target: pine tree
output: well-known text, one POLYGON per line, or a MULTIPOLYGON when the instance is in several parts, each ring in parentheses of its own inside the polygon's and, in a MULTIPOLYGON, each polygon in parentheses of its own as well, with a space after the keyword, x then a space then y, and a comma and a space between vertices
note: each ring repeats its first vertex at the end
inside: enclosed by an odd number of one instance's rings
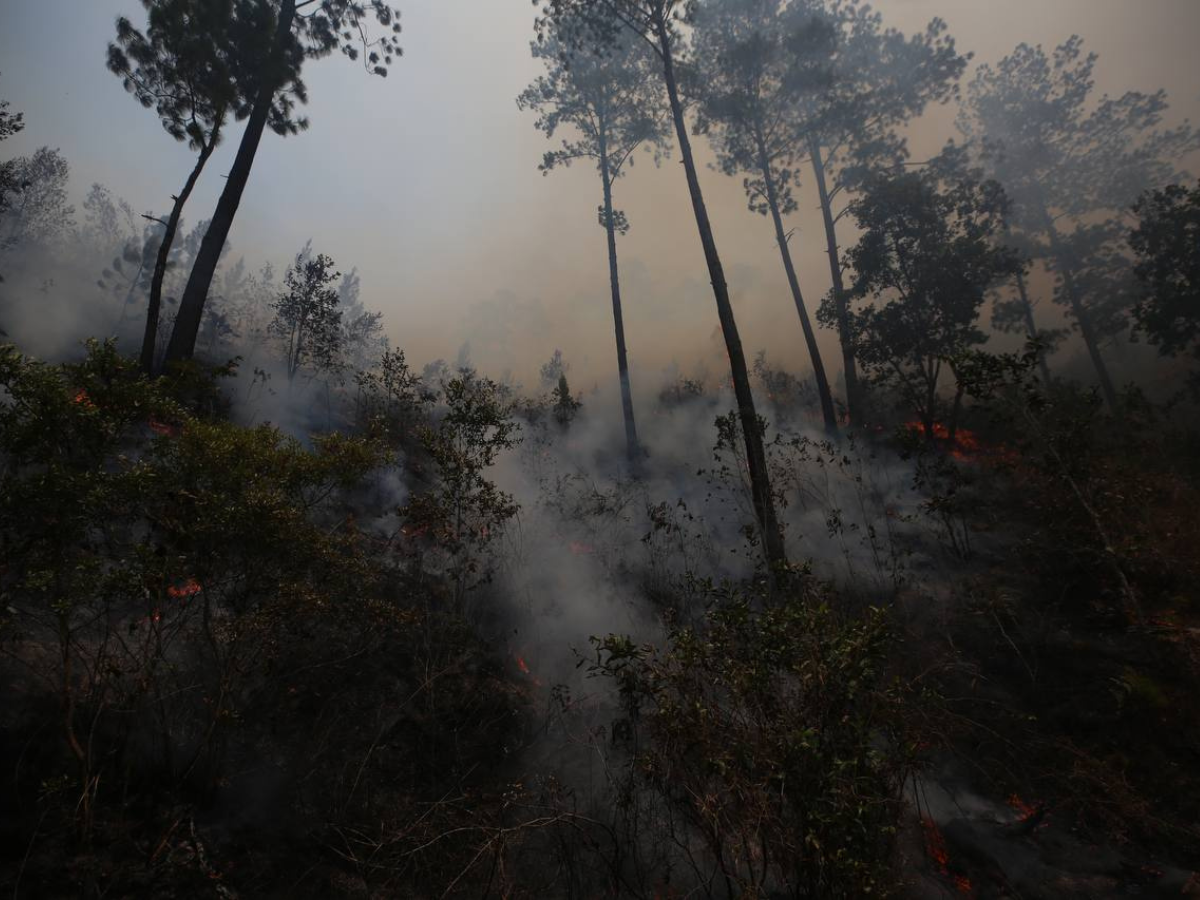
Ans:
POLYGON ((701 189, 681 97, 676 58, 681 49, 680 21, 688 5, 682 0, 545 0, 537 26, 540 38, 554 34, 565 46, 577 49, 588 47, 602 54, 625 40, 641 40, 656 55, 668 98, 673 125, 729 361, 741 432, 744 441, 754 509, 768 566, 776 573, 788 568, 781 528, 777 519, 764 447, 763 422, 756 412, 744 350, 740 338, 721 261, 701 189))
POLYGON ((559 149, 545 153, 540 168, 544 174, 583 158, 594 162, 601 181, 603 202, 598 209, 598 219, 606 234, 618 370, 628 457, 631 461, 640 456, 629 371, 617 253, 617 235, 627 234, 630 225, 624 213, 613 206, 613 185, 634 161, 634 153, 642 145, 654 151, 656 163, 667 142, 661 83, 654 69, 655 58, 645 45, 631 36, 601 54, 576 51, 552 35, 532 45, 533 56, 544 61, 547 71, 518 97, 518 106, 538 112, 537 127, 551 138, 564 128, 571 132, 559 149))
POLYGON ((353 60, 361 57, 369 73, 385 77, 393 58, 399 55, 399 13, 381 0, 271 0, 236 0, 230 47, 237 82, 252 101, 247 108, 246 124, 235 159, 186 285, 166 354, 168 363, 192 358, 210 286, 248 180, 263 133, 268 126, 279 135, 294 134, 307 126, 307 119, 295 116, 295 104, 307 102, 307 94, 301 75, 304 61, 325 57, 337 50, 353 60), (370 41, 366 30, 372 17, 384 30, 380 36, 370 41))
POLYGON ((771 218, 781 258, 812 365, 826 430, 831 433, 837 432, 837 420, 829 383, 792 259, 784 217, 798 209, 792 189, 797 180, 796 165, 801 154, 794 129, 797 110, 807 99, 806 95, 826 89, 831 76, 830 63, 836 37, 834 30, 818 18, 802 22, 795 17, 783 19, 783 0, 714 0, 697 7, 693 23, 692 88, 699 100, 697 130, 708 135, 722 171, 729 176, 745 173, 743 184, 752 211, 771 218))

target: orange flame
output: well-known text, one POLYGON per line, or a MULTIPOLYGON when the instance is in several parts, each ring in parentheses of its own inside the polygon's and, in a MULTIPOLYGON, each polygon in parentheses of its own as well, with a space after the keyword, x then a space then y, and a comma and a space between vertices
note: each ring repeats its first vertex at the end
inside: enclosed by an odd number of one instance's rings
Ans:
POLYGON ((537 687, 541 687, 542 683, 531 671, 522 655, 518 654, 514 654, 514 658, 520 671, 531 679, 533 683, 537 687))
POLYGON ((1029 805, 1015 793, 1009 796, 1007 802, 1013 809, 1021 814, 1025 818, 1031 815, 1035 812, 1035 808, 1029 805))
POLYGON ((967 876, 953 872, 950 863, 950 857, 946 846, 944 837, 935 822, 926 817, 922 817, 921 822, 925 837, 926 850, 929 857, 934 861, 940 874, 951 881, 958 893, 966 897, 974 897, 974 889, 971 881, 967 876))
POLYGON ((179 427, 158 421, 155 417, 150 417, 147 423, 149 428, 156 433, 163 436, 172 437, 176 436, 179 431, 179 427))
MULTIPOLYGON (((986 456, 1008 462, 1015 462, 1017 455, 1014 451, 1002 446, 991 447, 983 443, 974 432, 959 427, 955 433, 953 443, 950 449, 950 456, 960 460, 968 460, 973 457, 986 456)), ((950 442, 950 431, 944 423, 936 422, 932 426, 933 438, 945 442, 950 442)), ((924 433, 926 428, 922 422, 914 420, 906 423, 903 427, 911 432, 924 433)))
POLYGON ((198 582, 193 579, 188 579, 182 586, 168 586, 167 591, 168 595, 175 599, 180 599, 194 595, 202 590, 202 586, 198 582))
POLYGON ((594 548, 589 545, 576 541, 572 541, 569 545, 570 552, 574 555, 588 555, 595 552, 594 548))
POLYGON ((85 389, 79 389, 72 400, 77 404, 81 404, 86 408, 95 408, 95 404, 90 399, 85 389))

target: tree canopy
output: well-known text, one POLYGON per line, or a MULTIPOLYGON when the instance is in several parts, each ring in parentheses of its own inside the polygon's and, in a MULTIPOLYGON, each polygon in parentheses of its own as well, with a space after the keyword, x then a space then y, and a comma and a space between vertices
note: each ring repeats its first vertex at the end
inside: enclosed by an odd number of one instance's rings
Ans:
POLYGON ((1004 187, 1012 202, 1011 225, 1013 235, 1030 257, 1043 263, 1056 275, 1055 301, 1068 309, 1072 326, 1080 331, 1110 408, 1117 408, 1116 394, 1101 351, 1103 342, 1126 329, 1134 297, 1125 241, 1130 207, 1140 193, 1182 180, 1178 160, 1200 145, 1200 136, 1188 123, 1165 128, 1166 92, 1126 92, 1118 97, 1094 96, 1096 53, 1085 53, 1081 37, 1073 36, 1050 52, 1024 43, 995 65, 981 65, 972 79, 957 123, 983 165, 1004 187))
MULTIPOLYGON (((932 435, 940 410, 939 390, 944 368, 954 369, 955 359, 987 339, 976 323, 990 286, 1021 271, 1022 264, 1016 252, 995 243, 1002 231, 1007 202, 999 183, 940 172, 936 166, 921 171, 875 176, 866 183, 863 196, 850 207, 864 235, 847 255, 854 277, 851 296, 862 304, 850 317, 854 349, 871 382, 896 391, 932 435)), ((822 312, 827 321, 836 314, 828 300, 822 312)))
POLYGON ((339 293, 335 285, 341 277, 332 259, 324 254, 311 255, 302 251, 284 274, 285 292, 274 302, 275 316, 268 329, 279 340, 284 353, 287 374, 290 382, 304 368, 320 371, 330 371, 339 365, 343 341, 342 313, 339 307, 339 293))
POLYGON ((1138 331, 1164 355, 1190 354, 1200 362, 1200 186, 1170 185, 1163 189, 1147 193, 1132 208, 1139 222, 1129 237, 1136 260, 1135 273, 1139 283, 1139 301, 1134 309, 1138 331))

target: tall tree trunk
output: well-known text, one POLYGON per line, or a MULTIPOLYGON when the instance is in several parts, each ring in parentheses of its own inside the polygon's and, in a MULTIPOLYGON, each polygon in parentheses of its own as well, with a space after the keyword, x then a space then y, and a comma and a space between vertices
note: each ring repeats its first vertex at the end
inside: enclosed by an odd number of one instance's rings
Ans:
MULTIPOLYGON (((1023 272, 1018 272, 1016 279, 1019 297, 1028 337, 1035 340, 1039 334, 1034 318, 1032 305, 1029 299, 1025 280, 1023 272)), ((1044 385, 1049 386, 1051 378, 1044 349, 1038 351, 1038 363, 1044 385)))
POLYGON ((599 140, 600 166, 603 189, 605 224, 607 243, 611 294, 622 405, 627 445, 627 455, 630 462, 635 462, 641 454, 637 435, 627 358, 619 280, 615 227, 613 216, 611 181, 605 131, 601 125, 599 140))
POLYGON ((825 176, 824 162, 820 143, 813 134, 808 137, 809 154, 818 190, 826 237, 827 251, 831 274, 831 283, 842 351, 847 398, 847 408, 850 421, 857 424, 862 412, 855 354, 850 337, 849 315, 848 304, 843 282, 836 231, 836 224, 825 176))
POLYGON ((776 191, 763 138, 760 133, 757 137, 759 156, 759 164, 764 181, 768 204, 774 225, 776 236, 788 282, 801 323, 804 336, 812 364, 826 429, 829 434, 837 434, 837 420, 829 384, 792 260, 779 209, 776 191))
POLYGON ((776 517, 760 423, 754 404, 745 358, 737 328, 721 263, 699 183, 675 76, 670 33, 661 8, 655 14, 654 27, 659 43, 669 101, 696 222, 710 277, 730 364, 734 390, 745 443, 753 503, 761 532, 765 556, 769 566, 776 571, 786 569, 787 561, 782 534, 776 517))
POLYGON ((235 159, 213 217, 203 239, 184 292, 166 353, 167 363, 190 359, 193 354, 209 289, 250 173, 259 144, 268 120, 275 94, 279 87, 278 79, 295 16, 296 0, 283 0, 265 76, 248 119, 235 159))
POLYGON ((218 143, 220 127, 218 123, 201 149, 195 165, 188 177, 180 194, 176 197, 159 246, 151 282, 147 317, 140 357, 141 368, 148 375, 153 375, 157 333, 161 305, 162 289, 170 253, 183 210, 207 162, 218 143))
POLYGON ((299 368, 305 335, 304 320, 302 317, 300 321, 296 326, 295 333, 295 340, 292 351, 289 354, 287 366, 287 374, 290 387, 299 368))
POLYGON ((947 439, 948 447, 952 450, 956 447, 958 424, 962 409, 962 405, 966 387, 958 378, 958 373, 954 373, 956 380, 956 390, 947 427, 947 439))
POLYGON ((929 375, 926 379, 926 387, 925 406, 922 415, 923 423, 928 441, 932 445, 935 440, 936 420, 937 388, 940 377, 940 364, 935 362, 930 366, 929 375))
POLYGON ((1045 225, 1052 251, 1056 258, 1071 311, 1077 322, 1089 356, 1098 376, 1102 393, 1110 411, 1116 415, 1119 411, 1117 396, 1106 366, 1100 352, 1090 315, 1084 305, 1075 282, 1073 264, 1062 248, 1058 232, 1048 212, 1044 211, 1045 225))
POLYGON ((133 303, 134 295, 137 290, 145 264, 143 253, 142 261, 129 284, 129 287, 122 303, 122 308, 116 326, 118 334, 125 319, 129 306, 133 303))

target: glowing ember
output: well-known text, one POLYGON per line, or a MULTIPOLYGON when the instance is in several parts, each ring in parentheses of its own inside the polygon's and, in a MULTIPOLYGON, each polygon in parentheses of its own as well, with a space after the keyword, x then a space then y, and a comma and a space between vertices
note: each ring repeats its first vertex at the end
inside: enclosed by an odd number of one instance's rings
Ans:
MULTIPOLYGON (((950 444, 950 456, 960 460, 967 460, 984 456, 1007 462, 1016 462, 1016 452, 1002 446, 991 447, 983 443, 974 432, 958 427, 951 444, 949 428, 943 423, 935 422, 932 427, 932 435, 934 439, 950 444)), ((910 432, 925 434, 925 427, 922 422, 914 420, 906 423, 903 427, 910 432)))
POLYGON ((1036 811, 1035 807, 1031 806, 1024 801, 1018 795, 1014 793, 1007 800, 1008 805, 1021 815, 1022 819, 1026 819, 1033 815, 1036 811))
POLYGON ((147 423, 149 428, 156 433, 163 436, 173 437, 177 435, 179 431, 178 427, 165 423, 159 421, 153 417, 150 417, 147 423))
POLYGON ((541 687, 542 683, 531 671, 522 655, 518 654, 514 654, 514 658, 520 671, 531 679, 532 683, 537 687, 541 687))
POLYGON ((939 828, 931 819, 922 817, 921 824, 924 832, 926 848, 929 858, 934 861, 940 874, 952 882, 960 895, 973 898, 974 894, 973 885, 967 876, 955 873, 951 870, 949 853, 946 847, 945 840, 939 828))
POLYGON ((76 404, 80 404, 87 408, 95 408, 95 404, 90 399, 85 389, 79 389, 73 399, 76 404))
POLYGON ((943 836, 936 824, 928 818, 922 818, 922 824, 925 835, 926 848, 929 856, 945 874, 949 860, 943 836))
POLYGON ((180 586, 168 586, 167 591, 169 596, 176 599, 180 599, 191 596, 201 591, 202 587, 195 579, 190 579, 180 586))

